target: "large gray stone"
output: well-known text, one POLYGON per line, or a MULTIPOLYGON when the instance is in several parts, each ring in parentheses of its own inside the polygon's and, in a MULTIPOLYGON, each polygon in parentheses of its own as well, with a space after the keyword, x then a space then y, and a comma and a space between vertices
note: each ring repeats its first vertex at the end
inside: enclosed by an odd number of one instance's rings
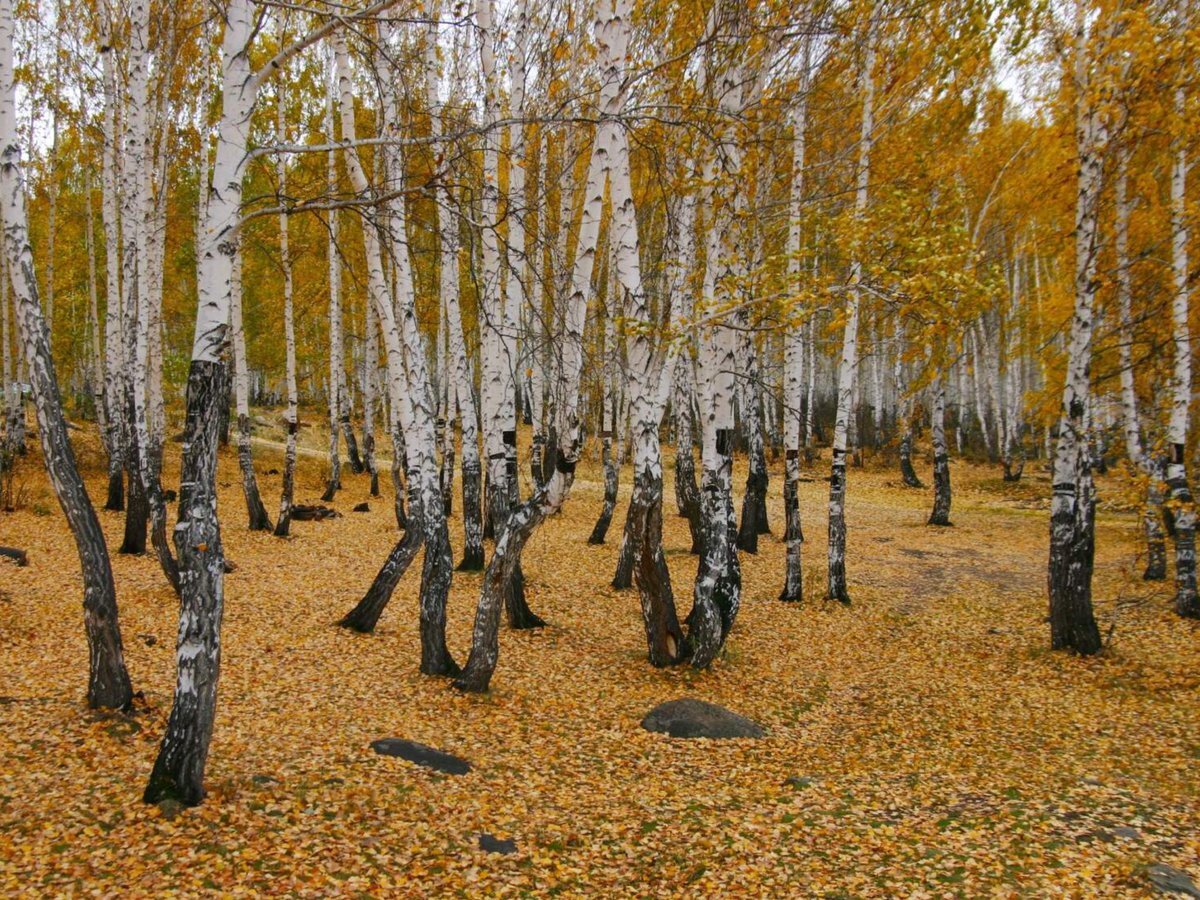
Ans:
POLYGON ((447 774, 462 775, 470 771, 471 764, 466 760, 446 752, 411 741, 397 738, 373 740, 370 747, 378 754, 398 757, 422 766, 447 774))
POLYGON ((1189 874, 1181 870, 1162 863, 1155 863, 1148 866, 1146 870, 1148 878, 1153 886, 1161 892, 1180 895, 1195 898, 1200 898, 1200 891, 1189 874))
POLYGON ((644 729, 678 738, 761 738, 766 733, 757 723, 717 705, 694 699, 686 698, 666 702, 654 708, 646 715, 641 724, 644 729))

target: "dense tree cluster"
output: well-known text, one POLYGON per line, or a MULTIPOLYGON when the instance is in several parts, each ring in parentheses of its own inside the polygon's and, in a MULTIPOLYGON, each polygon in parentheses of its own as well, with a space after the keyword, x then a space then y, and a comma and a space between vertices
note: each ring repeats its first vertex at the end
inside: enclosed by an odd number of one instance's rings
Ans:
POLYGON ((1145 509, 1146 579, 1176 578, 1176 611, 1197 618, 1190 412, 1192 387, 1189 163, 1195 129, 1196 17, 1189 1, 1032 3, 1020 0, 602 1, 513 0, 292 4, 272 1, 0 0, 0 187, 4 409, 1 468, 25 450, 27 393, 51 479, 79 546, 91 663, 88 702, 121 709, 131 701, 108 551, 70 448, 67 415, 96 423, 109 459, 106 508, 125 511, 124 553, 152 549, 181 601, 175 703, 145 798, 199 803, 216 702, 223 596, 222 526, 290 532, 301 416, 328 422, 328 501, 353 473, 378 494, 380 449, 390 450, 399 539, 342 627, 372 632, 403 574, 421 553, 421 669, 467 691, 486 691, 498 664, 501 629, 543 626, 520 570, 523 546, 568 501, 579 456, 594 444, 605 462, 605 499, 591 541, 606 541, 626 455, 634 478, 613 585, 637 588, 651 664, 707 666, 720 654, 740 610, 740 559, 775 529, 788 546, 779 599, 851 601, 855 561, 846 557, 846 497, 864 453, 893 454, 905 484, 919 490, 925 435, 932 458, 930 526, 951 525, 950 454, 988 458, 1016 481, 1031 457, 1052 470, 1048 590, 1051 645, 1090 655, 1102 647, 1090 600, 1097 468, 1121 465, 1145 509), (826 448, 829 481, 827 582, 816 592, 802 584, 803 515, 796 486, 826 448), (273 521, 255 480, 252 406, 281 406, 286 435, 283 492, 273 521), (446 602, 457 568, 484 571, 469 656, 456 662, 445 642, 446 602), (243 478, 246 514, 216 507, 215 461, 232 425, 243 478), (661 547, 664 506, 688 518, 697 568, 669 565, 661 547), (183 429, 177 517, 172 526, 162 474, 169 433, 183 429), (768 454, 784 456, 784 522, 768 520, 768 454), (447 522, 457 490, 466 546, 452 548, 447 522), (674 455, 673 505, 665 502, 664 448, 674 455), (733 484, 734 454, 749 457, 746 485, 733 484), (531 426, 532 452, 519 456, 518 425, 531 426), (693 584, 686 614, 676 604, 682 578, 693 584))

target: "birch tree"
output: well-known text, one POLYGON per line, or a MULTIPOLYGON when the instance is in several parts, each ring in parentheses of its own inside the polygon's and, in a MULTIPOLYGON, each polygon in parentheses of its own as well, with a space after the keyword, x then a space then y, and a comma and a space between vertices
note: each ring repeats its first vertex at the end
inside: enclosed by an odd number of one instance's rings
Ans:
MULTIPOLYGON (((846 295, 845 321, 837 385, 837 406, 833 437, 828 524, 828 561, 827 598, 845 603, 850 601, 846 578, 846 532, 845 507, 848 430, 855 412, 853 403, 858 362, 858 331, 864 264, 860 235, 859 244, 852 251, 849 286, 846 295)), ((861 126, 856 167, 855 218, 860 225, 866 213, 869 195, 871 152, 874 135, 874 71, 876 51, 875 38, 877 9, 873 4, 868 12, 859 80, 862 102, 861 126)))
POLYGON ((1081 0, 1075 6, 1074 82, 1077 94, 1075 128, 1077 163, 1074 308, 1070 331, 1066 380, 1064 384, 1054 461, 1048 582, 1052 647, 1090 655, 1101 650, 1101 637, 1092 611, 1091 582, 1094 548, 1094 492, 1090 457, 1086 450, 1085 414, 1090 392, 1090 369, 1094 323, 1099 195, 1102 187, 1105 148, 1108 140, 1107 124, 1096 104, 1085 7, 1081 0))
POLYGON ((15 24, 12 0, 0 0, 0 217, 3 223, 3 250, 6 273, 11 284, 18 331, 28 367, 44 460, 51 484, 74 537, 81 567, 85 632, 89 650, 88 706, 125 710, 133 700, 133 692, 124 660, 114 581, 104 535, 81 478, 68 435, 50 343, 50 332, 41 309, 27 222, 26 184, 17 119, 13 43, 15 24))

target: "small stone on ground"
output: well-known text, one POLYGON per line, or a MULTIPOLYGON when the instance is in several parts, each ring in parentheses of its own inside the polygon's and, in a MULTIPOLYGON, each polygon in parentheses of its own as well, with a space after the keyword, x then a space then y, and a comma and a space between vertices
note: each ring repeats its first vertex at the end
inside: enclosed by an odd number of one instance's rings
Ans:
POLYGON ((484 851, 489 853, 510 854, 516 853, 518 849, 515 840, 509 839, 500 839, 489 833, 483 833, 479 835, 479 848, 484 851))

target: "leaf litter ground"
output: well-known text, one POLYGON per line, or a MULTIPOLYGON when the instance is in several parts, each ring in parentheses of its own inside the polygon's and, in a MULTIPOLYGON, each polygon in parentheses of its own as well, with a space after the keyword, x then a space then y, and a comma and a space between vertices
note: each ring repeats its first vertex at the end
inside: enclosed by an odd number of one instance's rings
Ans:
MULTIPOLYGON (((27 507, 0 517, 0 541, 30 551, 26 569, 0 560, 0 891, 7 895, 88 894, 128 897, 178 893, 429 896, 543 894, 625 896, 1140 896, 1150 892, 1145 866, 1158 861, 1200 874, 1200 631, 1170 610, 1170 585, 1141 583, 1135 516, 1103 509, 1098 520, 1097 611, 1110 646, 1099 658, 1085 660, 1048 652, 1044 586, 1048 486, 1039 474, 1006 486, 987 468, 955 463, 955 528, 926 528, 928 491, 903 489, 890 471, 851 469, 849 495, 851 608, 821 601, 827 485, 818 466, 802 486, 806 602, 777 603, 783 570, 781 466, 773 463, 769 505, 775 536, 763 536, 758 556, 743 556, 744 603, 726 653, 709 672, 649 667, 636 594, 609 589, 630 477, 623 471, 621 503, 605 547, 585 544, 601 502, 602 480, 594 460, 583 465, 568 508, 533 537, 524 557, 530 604, 553 625, 539 632, 502 632, 500 663, 490 695, 465 697, 418 673, 417 565, 406 575, 374 636, 353 635, 332 625, 364 591, 396 537, 390 496, 372 500, 369 514, 350 512, 366 496, 367 478, 350 476, 334 504, 343 518, 295 525, 288 541, 246 531, 235 456, 228 451, 219 463, 224 541, 237 570, 228 576, 219 708, 203 807, 173 814, 139 801, 170 706, 177 605, 152 558, 113 555, 128 665, 142 698, 135 716, 92 714, 82 704, 86 662, 74 546, 35 458, 22 463, 27 507), (686 695, 718 703, 758 721, 770 734, 758 741, 684 741, 644 732, 637 723, 657 703, 686 695), (372 740, 403 737, 468 758, 471 772, 449 777, 371 752, 372 740), (478 849, 481 833, 516 841, 518 853, 503 856, 478 849)), ((666 544, 680 615, 687 613, 695 567, 685 524, 667 497, 666 544)), ((450 603, 449 644, 464 662, 481 575, 456 573, 450 603)), ((296 499, 314 503, 323 489, 321 460, 304 456, 296 499)), ((92 497, 103 497, 100 451, 82 439, 92 497)), ((121 514, 101 512, 112 549, 120 543, 121 514)), ((269 509, 278 497, 279 475, 259 475, 269 509)), ((259 472, 280 465, 270 450, 259 449, 259 472)), ((462 548, 456 496, 454 546, 462 548)))

